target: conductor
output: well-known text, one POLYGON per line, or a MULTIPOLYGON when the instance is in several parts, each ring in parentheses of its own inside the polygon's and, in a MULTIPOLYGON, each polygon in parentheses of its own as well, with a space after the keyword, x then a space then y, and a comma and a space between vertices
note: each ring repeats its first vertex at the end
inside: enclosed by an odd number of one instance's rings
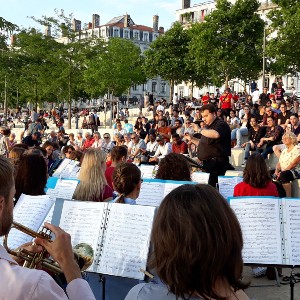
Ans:
POLYGON ((202 118, 206 126, 202 128, 195 124, 193 125, 196 132, 201 133, 201 138, 198 139, 188 134, 185 134, 185 138, 197 145, 197 157, 203 164, 203 170, 208 173, 210 173, 209 182, 211 186, 215 187, 218 180, 218 176, 225 175, 225 171, 233 167, 229 163, 229 157, 231 154, 231 137, 229 125, 221 119, 217 118, 215 105, 209 104, 202 106, 201 111, 202 118))

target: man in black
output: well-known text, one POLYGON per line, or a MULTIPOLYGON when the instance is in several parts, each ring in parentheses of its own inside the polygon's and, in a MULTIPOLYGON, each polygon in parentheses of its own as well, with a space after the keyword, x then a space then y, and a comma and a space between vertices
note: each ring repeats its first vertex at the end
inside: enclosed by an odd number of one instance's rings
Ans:
POLYGON ((267 102, 269 99, 270 94, 268 92, 268 88, 263 88, 263 93, 260 94, 259 99, 259 105, 264 106, 265 106, 267 102))
POLYGON ((209 184, 215 187, 218 180, 218 176, 225 175, 226 170, 232 168, 229 163, 229 156, 231 156, 231 133, 229 125, 222 120, 217 118, 215 105, 209 104, 202 106, 202 118, 206 126, 204 129, 195 124, 193 128, 201 134, 200 140, 189 135, 185 135, 186 138, 198 146, 197 155, 198 159, 203 162, 203 170, 208 173, 210 173, 209 184))
POLYGON ((34 132, 33 134, 26 136, 23 140, 23 144, 28 145, 28 147, 35 147, 39 146, 40 142, 39 144, 39 137, 40 133, 38 132, 34 132))

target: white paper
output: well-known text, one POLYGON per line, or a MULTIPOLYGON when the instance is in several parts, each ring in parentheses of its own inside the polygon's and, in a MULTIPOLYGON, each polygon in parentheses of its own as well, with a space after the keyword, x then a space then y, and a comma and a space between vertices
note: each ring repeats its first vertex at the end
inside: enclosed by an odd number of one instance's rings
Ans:
POLYGON ((154 178, 154 174, 155 166, 153 165, 147 165, 143 164, 139 167, 141 171, 142 178, 147 178, 151 179, 154 178))
POLYGON ((233 197, 234 191, 234 187, 239 183, 243 181, 243 177, 236 176, 232 177, 223 176, 219 176, 218 178, 218 182, 219 190, 220 194, 226 199, 229 197, 233 197))
POLYGON ((288 258, 287 264, 296 265, 300 265, 300 200, 298 199, 292 200, 294 199, 283 199, 284 213, 285 227, 284 225, 285 231, 284 235, 286 243, 286 248, 287 260, 288 258))
POLYGON ((210 174, 209 173, 201 172, 194 172, 191 174, 191 178, 193 182, 196 182, 200 184, 208 184, 210 174))
POLYGON ((101 261, 98 270, 99 273, 132 278, 143 280, 144 276, 140 269, 146 269, 150 240, 150 238, 155 209, 154 207, 145 207, 136 205, 116 204, 111 204, 103 242, 103 249, 101 257, 101 261))
POLYGON ((70 200, 72 199, 73 195, 78 184, 78 181, 76 180, 70 180, 58 179, 58 180, 54 189, 49 188, 46 193, 48 195, 55 196, 56 198, 60 198, 70 200))
POLYGON ((279 209, 280 203, 278 198, 256 197, 238 198, 240 197, 230 199, 230 206, 234 211, 239 221, 242 230, 244 243, 243 254, 244 263, 267 264, 283 264, 283 258, 281 246, 281 233, 279 209))
MULTIPOLYGON (((80 243, 86 243, 90 245, 93 249, 95 255, 100 249, 100 245, 98 245, 98 240, 101 239, 103 217, 105 216, 104 213, 105 207, 109 204, 101 202, 70 201, 65 201, 64 203, 59 226, 71 235, 72 245, 75 246, 80 243)), ((87 271, 96 271, 96 264, 99 257, 95 256, 93 265, 87 271)))
MULTIPOLYGON (((35 196, 31 196, 22 194, 19 199, 15 207, 13 212, 14 216, 14 221, 31 229, 35 231, 38 231, 51 208, 54 204, 55 200, 46 195, 35 196)), ((15 249, 25 243, 32 241, 32 237, 16 229, 12 229, 9 234, 8 245, 11 249, 15 249)))
POLYGON ((65 158, 54 173, 53 176, 54 177, 67 178, 77 178, 78 173, 80 168, 79 166, 79 162, 65 158))

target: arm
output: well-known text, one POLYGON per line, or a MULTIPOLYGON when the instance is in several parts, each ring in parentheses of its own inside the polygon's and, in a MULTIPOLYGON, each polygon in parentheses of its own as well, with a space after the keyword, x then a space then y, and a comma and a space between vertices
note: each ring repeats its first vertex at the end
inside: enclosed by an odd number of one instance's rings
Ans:
POLYGON ((294 159, 285 169, 281 169, 283 170, 281 171, 292 170, 300 163, 300 155, 294 159))

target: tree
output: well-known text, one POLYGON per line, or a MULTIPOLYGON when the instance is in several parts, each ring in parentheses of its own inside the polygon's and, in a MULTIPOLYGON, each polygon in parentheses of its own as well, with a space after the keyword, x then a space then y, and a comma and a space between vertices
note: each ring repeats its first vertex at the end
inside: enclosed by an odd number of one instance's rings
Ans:
POLYGON ((191 29, 193 33, 189 48, 190 56, 192 57, 199 74, 206 74, 206 81, 219 86, 224 83, 227 86, 230 79, 238 78, 247 81, 253 78, 257 78, 262 68, 262 51, 264 23, 257 13, 257 9, 259 8, 259 4, 257 0, 237 0, 234 5, 226 0, 218 0, 216 6, 215 10, 205 17, 205 22, 194 24, 191 29))
POLYGON ((188 35, 179 22, 175 22, 171 28, 163 35, 159 37, 153 42, 151 44, 149 49, 145 51, 145 70, 147 78, 152 78, 156 76, 159 76, 170 82, 170 98, 173 95, 174 85, 180 82, 189 80, 189 76, 186 72, 186 61, 185 59, 188 52, 189 35, 188 35))
POLYGON ((143 58, 141 56, 140 48, 135 45, 132 41, 118 38, 112 38, 107 43, 95 45, 92 59, 87 60, 86 63, 87 68, 84 73, 85 81, 88 87, 87 89, 93 96, 103 95, 106 93, 119 96, 130 88, 131 84, 140 84, 145 82, 146 80, 142 67, 143 58))
POLYGON ((271 11, 268 16, 271 22, 269 34, 274 37, 269 40, 267 47, 267 54, 271 61, 271 71, 276 74, 294 73, 300 70, 300 42, 299 38, 300 32, 300 2, 293 0, 272 0, 273 3, 279 6, 271 11))

